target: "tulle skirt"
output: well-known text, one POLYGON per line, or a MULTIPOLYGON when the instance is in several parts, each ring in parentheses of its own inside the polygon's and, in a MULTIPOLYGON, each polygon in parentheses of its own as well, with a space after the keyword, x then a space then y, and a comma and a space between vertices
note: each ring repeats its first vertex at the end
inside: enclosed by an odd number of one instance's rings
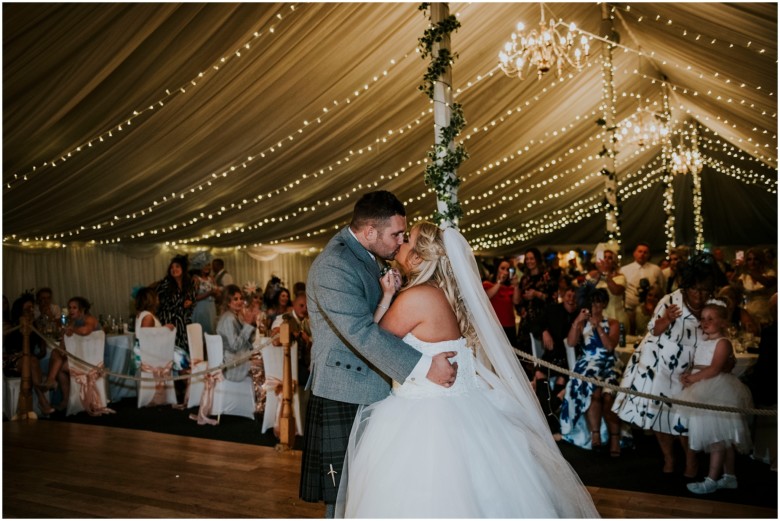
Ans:
POLYGON ((360 410, 353 428, 339 500, 346 517, 373 518, 565 518, 599 517, 589 494, 552 440, 550 432, 530 432, 517 412, 512 410, 503 392, 496 390, 473 390, 461 395, 409 398, 393 396, 360 410))
MULTIPOLYGON (((675 416, 688 424, 689 444, 692 450, 709 452, 711 444, 721 442, 735 445, 737 450, 742 453, 748 453, 751 447, 751 439, 747 415, 728 412, 722 412, 675 405, 675 416)), ((682 400, 706 404, 743 408, 753 408, 752 397, 748 388, 732 374, 721 373, 717 376, 699 381, 684 389, 676 398, 682 400)))

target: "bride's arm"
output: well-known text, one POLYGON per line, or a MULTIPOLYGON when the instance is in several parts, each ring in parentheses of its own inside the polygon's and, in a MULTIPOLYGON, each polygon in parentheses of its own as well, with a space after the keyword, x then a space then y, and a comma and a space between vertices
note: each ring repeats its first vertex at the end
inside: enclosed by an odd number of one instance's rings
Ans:
POLYGON ((395 276, 392 271, 388 271, 384 276, 380 278, 380 282, 383 292, 383 296, 378 304, 374 314, 374 322, 378 324, 389 309, 396 291, 395 276))

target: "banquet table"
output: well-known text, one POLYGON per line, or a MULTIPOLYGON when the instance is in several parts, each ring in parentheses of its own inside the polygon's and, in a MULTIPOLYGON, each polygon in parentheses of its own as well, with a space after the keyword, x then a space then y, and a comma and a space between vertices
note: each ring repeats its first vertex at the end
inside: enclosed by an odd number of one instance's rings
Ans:
MULTIPOLYGON (((133 333, 127 333, 125 334, 112 334, 106 335, 106 344, 104 354, 104 364, 106 369, 112 372, 127 375, 134 375, 135 371, 133 347, 135 341, 135 337, 133 333)), ((133 397, 137 396, 137 382, 134 380, 115 377, 108 377, 109 397, 110 401, 117 401, 127 397, 133 397)))

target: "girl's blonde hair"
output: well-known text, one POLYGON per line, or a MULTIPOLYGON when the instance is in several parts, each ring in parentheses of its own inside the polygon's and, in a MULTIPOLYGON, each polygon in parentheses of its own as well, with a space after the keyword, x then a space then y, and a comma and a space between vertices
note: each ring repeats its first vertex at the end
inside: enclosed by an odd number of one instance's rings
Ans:
POLYGON ((409 254, 417 256, 420 260, 419 264, 408 273, 409 280, 401 291, 427 283, 441 289, 444 293, 456 316, 461 334, 467 339, 469 345, 475 345, 476 335, 455 279, 450 262, 444 247, 442 230, 436 224, 426 221, 421 221, 412 226, 412 230, 418 231, 415 243, 409 254))

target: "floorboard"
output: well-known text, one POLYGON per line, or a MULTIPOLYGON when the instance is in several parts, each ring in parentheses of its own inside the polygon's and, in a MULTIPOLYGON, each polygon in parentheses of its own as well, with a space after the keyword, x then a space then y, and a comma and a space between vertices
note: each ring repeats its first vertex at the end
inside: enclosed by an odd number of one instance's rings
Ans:
MULTIPOLYGON (((268 447, 118 428, 62 422, 3 422, 3 518, 322 518, 323 506, 300 501, 297 496, 301 453, 297 451, 280 452, 268 447)), ((708 500, 666 496, 596 487, 588 487, 600 514, 606 518, 777 518, 777 510, 708 500)))

